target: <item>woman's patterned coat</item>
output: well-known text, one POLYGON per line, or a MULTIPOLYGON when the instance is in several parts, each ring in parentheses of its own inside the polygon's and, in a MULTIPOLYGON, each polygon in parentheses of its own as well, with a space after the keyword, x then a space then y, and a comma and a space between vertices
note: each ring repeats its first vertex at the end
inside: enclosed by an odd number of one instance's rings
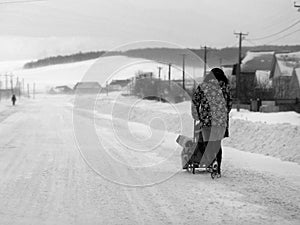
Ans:
POLYGON ((204 82, 198 86, 194 93, 192 97, 192 114, 193 118, 200 121, 200 125, 203 129, 203 127, 210 127, 214 126, 219 127, 224 127, 228 128, 229 117, 229 113, 232 107, 232 100, 230 91, 230 87, 225 82, 221 81, 218 82, 216 79, 214 79, 207 82, 204 82))

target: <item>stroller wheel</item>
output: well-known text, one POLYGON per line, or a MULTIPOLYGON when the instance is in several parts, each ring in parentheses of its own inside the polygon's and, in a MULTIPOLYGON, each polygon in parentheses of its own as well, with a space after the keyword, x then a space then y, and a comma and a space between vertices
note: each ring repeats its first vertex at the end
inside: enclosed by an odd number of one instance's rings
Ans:
POLYGON ((214 179, 215 178, 217 174, 214 172, 211 173, 211 178, 214 179))
POLYGON ((214 161, 212 165, 213 170, 217 170, 218 169, 218 165, 217 161, 214 161))

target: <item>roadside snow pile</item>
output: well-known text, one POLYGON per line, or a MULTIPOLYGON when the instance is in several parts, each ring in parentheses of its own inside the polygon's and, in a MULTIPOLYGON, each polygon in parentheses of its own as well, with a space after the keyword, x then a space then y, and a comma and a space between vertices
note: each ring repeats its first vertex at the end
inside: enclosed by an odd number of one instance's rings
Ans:
POLYGON ((300 114, 295 112, 289 111, 291 112, 281 112, 269 113, 251 112, 247 110, 241 109, 238 113, 236 109, 233 109, 230 114, 231 118, 234 119, 240 119, 253 122, 261 122, 269 124, 284 124, 284 123, 293 125, 300 126, 300 114))
POLYGON ((300 149, 299 145, 300 141, 300 126, 297 126, 289 124, 268 124, 260 122, 252 122, 244 120, 238 119, 232 119, 230 125, 230 138, 224 139, 224 145, 227 146, 239 149, 240 150, 272 156, 284 160, 289 161, 296 162, 300 165, 300 149))
POLYGON ((7 109, 11 104, 7 102, 3 103, 3 99, 0 103, 1 103, 0 106, 0 112, 1 112, 7 109))
POLYGON ((190 109, 190 104, 183 103, 177 104, 171 104, 158 102, 147 100, 142 100, 132 97, 120 97, 116 102, 109 97, 105 97, 96 103, 96 108, 98 113, 111 114, 113 118, 120 118, 128 121, 142 123, 150 126, 151 128, 165 130, 169 132, 191 136, 193 133, 193 120, 187 107, 190 109))
POLYGON ((299 145, 300 141, 300 114, 295 112, 286 112, 268 113, 252 112, 245 110, 238 112, 234 108, 229 116, 231 117, 230 124, 230 138, 224 140, 224 145, 236 148, 240 150, 272 156, 284 160, 300 163, 300 149, 299 145))
MULTIPOLYGON (((232 147, 244 151, 263 154, 289 161, 300 163, 300 150, 299 146, 300 140, 300 114, 293 112, 265 113, 256 113, 243 110, 240 112, 233 110, 230 115, 230 138, 224 139, 224 146, 232 147)), ((170 104, 146 100, 142 100, 132 97, 118 97, 117 101, 113 100, 114 96, 110 96, 103 99, 97 103, 97 112, 105 114, 111 114, 112 112, 113 117, 120 118, 129 121, 141 123, 148 125, 152 128, 161 129, 178 134, 180 133, 191 137, 193 133, 193 120, 190 113, 190 102, 185 102, 174 105, 170 104)))

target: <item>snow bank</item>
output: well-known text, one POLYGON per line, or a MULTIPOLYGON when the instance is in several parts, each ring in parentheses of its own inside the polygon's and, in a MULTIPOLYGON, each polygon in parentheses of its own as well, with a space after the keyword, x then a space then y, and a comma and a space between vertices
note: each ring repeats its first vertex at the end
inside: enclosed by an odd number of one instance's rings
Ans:
MULTIPOLYGON (((293 112, 265 113, 253 112, 242 110, 239 112, 232 110, 230 124, 230 138, 224 139, 224 146, 233 147, 243 151, 258 153, 278 158, 282 160, 290 161, 300 163, 300 153, 299 149, 300 137, 300 114, 293 112)), ((186 102, 178 104, 170 104, 152 101, 137 99, 133 97, 118 97, 117 101, 112 100, 117 96, 111 96, 98 102, 96 107, 98 112, 103 113, 111 114, 115 117, 148 125, 152 128, 159 129, 165 129, 170 132, 192 136, 193 132, 193 120, 190 114, 190 103, 186 102)))
POLYGON ((289 111, 291 112, 281 112, 269 113, 251 112, 247 110, 241 109, 238 113, 236 109, 233 109, 230 115, 232 119, 240 119, 253 122, 260 122, 270 124, 284 124, 284 123, 293 125, 300 126, 300 114, 295 112, 289 111))
POLYGON ((300 150, 299 146, 300 140, 300 126, 298 126, 287 124, 268 124, 260 122, 254 122, 238 119, 232 119, 230 125, 230 138, 224 140, 224 145, 236 148, 240 150, 272 156, 284 160, 289 161, 296 162, 300 165, 300 150))

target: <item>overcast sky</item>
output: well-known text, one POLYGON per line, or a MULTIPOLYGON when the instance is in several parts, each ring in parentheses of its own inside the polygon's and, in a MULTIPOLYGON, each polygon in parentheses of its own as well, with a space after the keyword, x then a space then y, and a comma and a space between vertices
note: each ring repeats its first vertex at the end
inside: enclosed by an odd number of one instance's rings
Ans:
MULTIPOLYGON (((293 5, 293 0, 153 0, 48 0, 39 2, 12 4, 0 4, 0 60, 25 59, 42 57, 59 54, 64 54, 81 51, 94 50, 107 50, 132 41, 151 40, 159 40, 173 43, 190 48, 198 48, 205 44, 212 47, 224 47, 234 45, 238 41, 232 32, 237 31, 249 32, 248 38, 260 38, 277 32, 300 20, 300 13, 293 5)), ((271 42, 292 32, 300 29, 300 22, 290 29, 276 36, 258 41, 244 41, 244 45, 265 44, 269 43, 276 44, 300 44, 300 31, 279 40, 271 42)), ((0 3, 5 2, 13 0, 0 0, 0 3)))

